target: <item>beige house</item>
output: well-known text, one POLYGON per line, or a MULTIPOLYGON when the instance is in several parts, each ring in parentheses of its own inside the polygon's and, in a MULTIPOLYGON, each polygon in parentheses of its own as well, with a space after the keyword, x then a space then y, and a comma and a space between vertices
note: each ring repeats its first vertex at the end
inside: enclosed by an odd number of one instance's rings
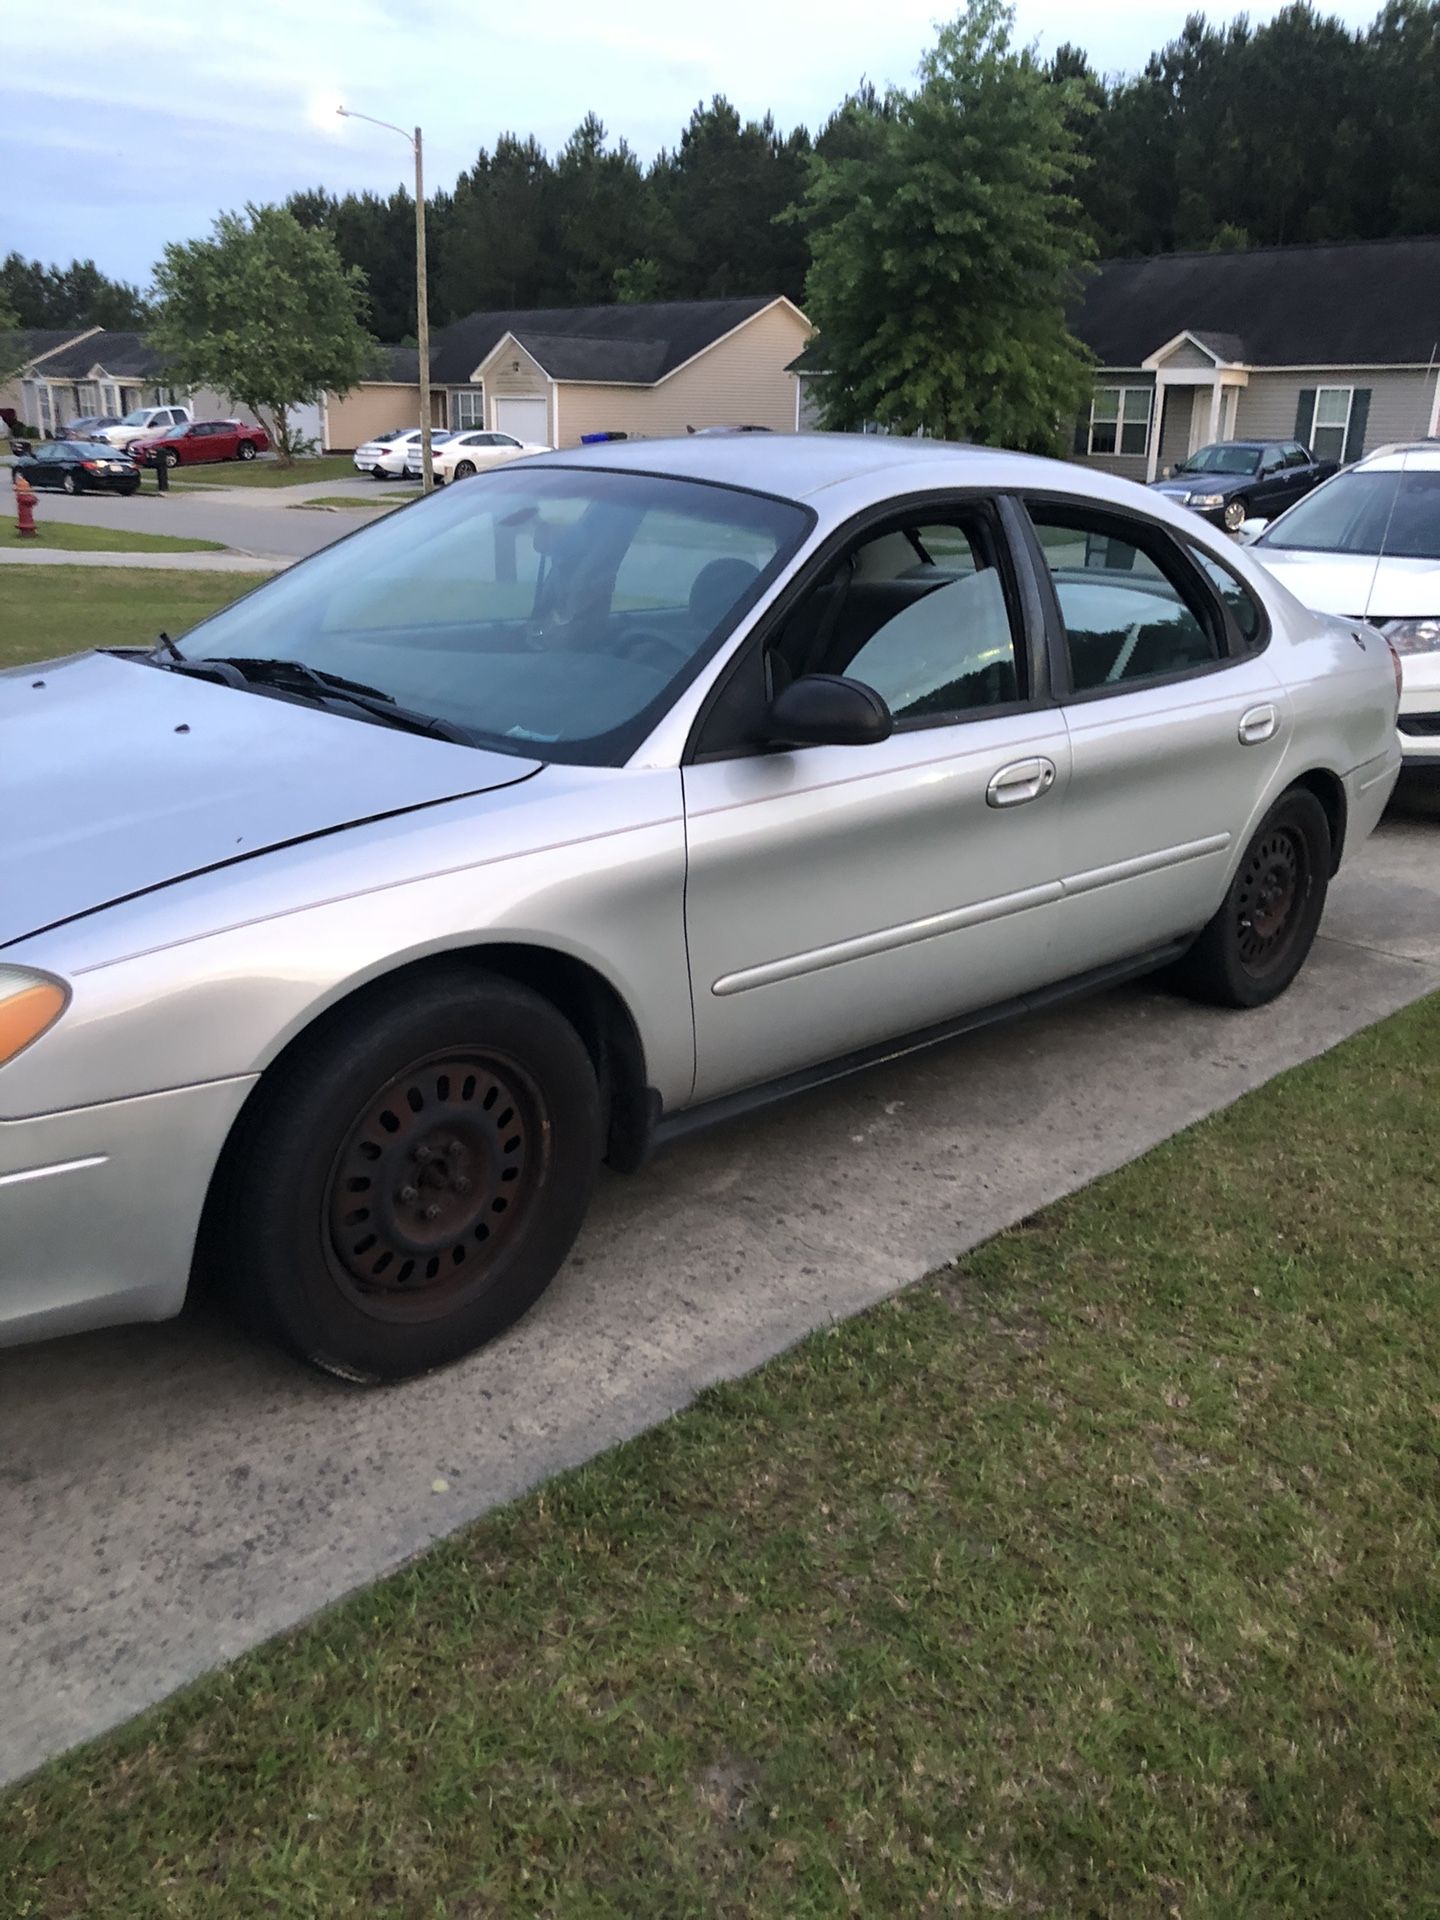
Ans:
POLYGON ((1152 481, 1207 442, 1230 439, 1299 440, 1321 457, 1349 461, 1382 444, 1440 433, 1440 237, 1168 256, 1103 263, 1088 284, 1070 324, 1099 362, 1090 407, 1076 424, 1075 457, 1121 476, 1152 481))
MULTIPOLYGON (((588 435, 611 432, 653 438, 707 425, 751 425, 789 432, 798 426, 799 384, 790 366, 813 331, 802 312, 782 295, 696 302, 635 303, 600 307, 476 313, 438 332, 431 345, 432 424, 454 428, 481 426, 539 444, 574 446, 588 435)), ((366 382, 345 397, 327 396, 323 408, 325 446, 334 450, 351 449, 380 432, 417 423, 419 415, 418 361, 414 349, 389 349, 388 379, 366 382)))

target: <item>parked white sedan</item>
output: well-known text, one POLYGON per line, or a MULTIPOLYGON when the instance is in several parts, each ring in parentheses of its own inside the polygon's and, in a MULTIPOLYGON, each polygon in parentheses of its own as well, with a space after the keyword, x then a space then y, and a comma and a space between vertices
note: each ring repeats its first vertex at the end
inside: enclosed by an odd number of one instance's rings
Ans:
POLYGON ((0 1342, 178 1312, 194 1269, 215 1270, 248 1315, 314 1362, 354 1380, 394 1379, 450 1360, 511 1323, 546 1288, 578 1233, 601 1160, 632 1170, 664 1139, 854 1069, 1163 965, 1190 993, 1231 1007, 1261 1008, 1291 984, 1312 948, 1331 876, 1375 826, 1398 773, 1396 661, 1375 628, 1311 613, 1221 532, 1129 482, 1041 459, 898 439, 811 434, 614 443, 502 465, 379 521, 268 581, 182 638, 0 672, 0 1342))
POLYGON ((1382 448, 1331 479, 1267 526, 1252 543, 1253 556, 1306 605, 1322 612, 1367 620, 1382 631, 1402 662, 1403 683, 1398 725, 1406 770, 1440 772, 1440 441, 1382 448))
MULTIPOLYGON (((418 427, 410 430, 396 429, 376 437, 356 449, 353 458, 356 471, 369 474, 377 479, 398 479, 406 477, 407 464, 413 448, 418 472, 419 450, 423 431, 418 427)), ((443 430, 432 429, 432 449, 443 445, 450 436, 443 430)))
MULTIPOLYGON (((477 428, 453 432, 435 455, 433 463, 436 481, 443 484, 452 480, 469 478, 478 472, 503 464, 525 455, 551 451, 547 447, 523 442, 508 433, 477 428)), ((419 446, 409 456, 413 475, 419 476, 419 446)))

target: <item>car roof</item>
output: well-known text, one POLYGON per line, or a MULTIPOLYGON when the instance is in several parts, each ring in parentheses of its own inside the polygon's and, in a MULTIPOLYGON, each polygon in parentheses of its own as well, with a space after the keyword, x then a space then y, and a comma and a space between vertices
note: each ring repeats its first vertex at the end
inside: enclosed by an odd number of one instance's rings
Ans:
POLYGON ((1440 439, 1431 439, 1389 444, 1376 449, 1362 457, 1351 470, 1372 470, 1381 471, 1405 468, 1412 470, 1440 470, 1440 439))
POLYGON ((1015 452, 897 436, 817 433, 766 435, 703 435, 608 442, 534 456, 534 463, 662 474, 747 488, 799 501, 844 483, 897 475, 907 467, 906 485, 921 487, 1043 488, 1085 492, 1104 491, 1108 476, 1063 462, 1015 452))

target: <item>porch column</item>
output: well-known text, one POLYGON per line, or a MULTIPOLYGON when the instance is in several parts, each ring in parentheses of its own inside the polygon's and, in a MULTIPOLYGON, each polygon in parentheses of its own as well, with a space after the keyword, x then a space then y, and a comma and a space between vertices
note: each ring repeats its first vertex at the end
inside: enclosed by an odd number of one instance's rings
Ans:
POLYGON ((1222 383, 1218 375, 1211 389, 1211 397, 1208 439, 1212 443, 1220 440, 1222 424, 1223 390, 1222 383))
POLYGON ((1164 419, 1164 409, 1167 391, 1167 384, 1163 374, 1157 370, 1155 377, 1155 385, 1148 451, 1146 481, 1151 483, 1157 478, 1160 443, 1164 419))

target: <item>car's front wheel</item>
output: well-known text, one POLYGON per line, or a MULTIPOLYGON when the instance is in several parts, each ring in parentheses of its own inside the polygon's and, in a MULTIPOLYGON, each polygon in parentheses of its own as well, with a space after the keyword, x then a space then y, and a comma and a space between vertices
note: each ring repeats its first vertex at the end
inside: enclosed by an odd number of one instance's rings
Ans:
POLYGON ((1222 512, 1222 518, 1225 529, 1232 533, 1237 533, 1249 514, 1249 505, 1244 499, 1237 498, 1226 502, 1222 512))
POLYGON ((161 463, 171 470, 177 468, 180 463, 180 457, 176 450, 163 450, 159 456, 161 463))
POLYGON ((415 975, 372 993, 359 1012, 336 1011, 259 1090, 227 1157, 212 1245, 243 1308, 306 1359, 346 1378, 370 1382, 400 1379, 451 1361, 496 1335, 526 1311, 553 1278, 581 1226, 603 1149, 597 1081, 587 1050, 572 1025, 543 996, 497 975, 446 968, 415 975))
POLYGON ((1296 787, 1284 794, 1266 816, 1245 850, 1223 904, 1175 970, 1177 983, 1194 997, 1217 1004, 1250 1009, 1273 1000, 1291 984, 1311 951, 1326 900, 1333 849, 1326 811, 1310 790, 1296 787))

